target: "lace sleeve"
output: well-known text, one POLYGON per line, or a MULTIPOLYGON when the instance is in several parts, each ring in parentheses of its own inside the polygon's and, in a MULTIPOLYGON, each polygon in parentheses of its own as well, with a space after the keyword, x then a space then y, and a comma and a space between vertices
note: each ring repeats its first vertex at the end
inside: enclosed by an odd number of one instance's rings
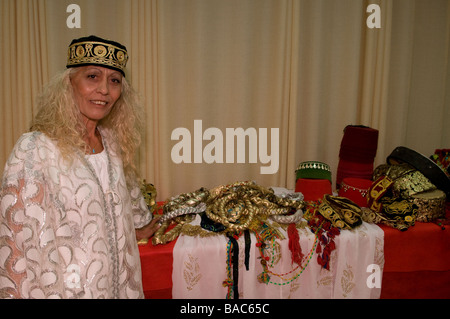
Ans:
POLYGON ((26 269, 28 261, 26 255, 28 251, 24 244, 37 240, 39 229, 45 214, 42 208, 45 190, 39 172, 41 171, 38 161, 34 161, 33 150, 33 144, 24 136, 17 143, 5 167, 0 195, 0 298, 21 298, 26 297, 22 292, 22 286, 27 275, 26 269))

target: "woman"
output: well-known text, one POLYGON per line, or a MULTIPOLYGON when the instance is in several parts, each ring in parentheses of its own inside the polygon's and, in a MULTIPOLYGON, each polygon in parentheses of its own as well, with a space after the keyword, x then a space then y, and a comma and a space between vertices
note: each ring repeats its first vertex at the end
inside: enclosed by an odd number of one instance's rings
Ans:
POLYGON ((139 121, 142 117, 135 93, 126 81, 124 70, 128 57, 124 45, 93 36, 73 40, 69 47, 67 70, 48 85, 38 100, 39 110, 32 124, 30 132, 24 134, 17 142, 5 167, 1 192, 0 239, 0 298, 143 298, 139 253, 136 240, 151 237, 156 227, 141 193, 133 160, 140 141, 139 134, 139 121))

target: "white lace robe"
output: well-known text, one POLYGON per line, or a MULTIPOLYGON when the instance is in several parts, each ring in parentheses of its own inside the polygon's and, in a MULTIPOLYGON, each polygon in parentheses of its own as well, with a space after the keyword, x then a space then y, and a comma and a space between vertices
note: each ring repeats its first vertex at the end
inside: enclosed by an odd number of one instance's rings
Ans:
POLYGON ((0 298, 143 298, 140 260, 134 229, 148 224, 152 218, 141 193, 138 183, 130 191, 127 187, 121 160, 117 153, 117 148, 108 130, 104 128, 101 132, 108 161, 107 173, 109 178, 108 188, 104 190, 94 169, 81 152, 74 157, 74 165, 69 167, 63 160, 55 143, 44 134, 37 132, 26 133, 17 142, 5 167, 0 196, 0 298))

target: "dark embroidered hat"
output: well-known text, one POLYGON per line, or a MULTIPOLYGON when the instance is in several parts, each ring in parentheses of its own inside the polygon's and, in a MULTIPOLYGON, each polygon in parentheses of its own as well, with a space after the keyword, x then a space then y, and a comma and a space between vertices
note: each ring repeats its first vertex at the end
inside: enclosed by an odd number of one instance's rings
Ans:
POLYGON ((125 76, 125 68, 128 58, 126 47, 120 43, 108 40, 92 35, 91 36, 74 39, 69 46, 68 53, 67 68, 91 65, 97 65, 119 71, 125 76))

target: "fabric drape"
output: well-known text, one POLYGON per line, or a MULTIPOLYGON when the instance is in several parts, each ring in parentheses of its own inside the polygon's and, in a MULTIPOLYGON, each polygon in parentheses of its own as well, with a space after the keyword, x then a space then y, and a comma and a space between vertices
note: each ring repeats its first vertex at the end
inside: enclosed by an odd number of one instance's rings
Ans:
POLYGON ((2 169, 17 139, 28 129, 32 118, 36 111, 34 105, 35 99, 44 84, 49 80, 47 40, 46 29, 46 3, 42 1, 26 1, 22 0, 16 1, 0 1, 0 50, 2 54, 0 65, 0 73, 2 77, 2 83, 0 87, 0 115, 1 119, 0 134, 0 161, 2 169))
MULTIPOLYGON (((315 236, 309 229, 299 229, 300 243, 305 257, 300 267, 291 261, 291 253, 288 239, 271 242, 267 241, 266 257, 268 257, 270 283, 259 283, 258 276, 263 270, 260 253, 255 245, 257 241, 252 232, 249 258, 249 266, 247 270, 244 264, 245 255, 244 251, 245 243, 243 235, 237 240, 239 251, 237 263, 230 263, 228 259, 227 246, 228 239, 224 236, 196 237, 182 235, 178 238, 173 250, 172 295, 174 299, 189 299, 210 298, 223 299, 227 294, 226 282, 238 274, 238 285, 239 299, 285 299, 328 298, 339 299, 348 298, 357 299, 380 298, 381 288, 367 284, 370 273, 367 268, 377 264, 381 282, 384 263, 384 232, 376 225, 364 223, 353 230, 342 230, 336 238, 336 251, 331 254, 332 261, 329 271, 318 265, 316 255, 308 262, 310 251, 314 248, 315 236)), ((192 224, 200 224, 198 215, 192 224)), ((279 230, 287 238, 287 231, 279 230)))
POLYGON ((35 98, 42 85, 65 67, 67 47, 72 39, 92 34, 115 40, 127 46, 130 56, 126 77, 141 95, 146 111, 143 143, 137 159, 142 177, 156 186, 159 200, 202 187, 210 187, 242 180, 253 180, 262 185, 294 188, 296 167, 301 161, 316 160, 328 163, 332 167, 334 180, 338 162, 339 145, 346 125, 359 123, 380 130, 376 164, 382 164, 395 146, 403 145, 429 156, 437 148, 449 147, 450 131, 446 122, 450 118, 449 73, 450 2, 443 0, 428 1, 280 0, 113 0, 79 1, 81 28, 68 28, 66 20, 73 12, 67 12, 68 3, 62 1, 2 0, 0 4, 2 57, 0 66, 3 79, 0 98, 1 125, 0 167, 4 165, 16 140, 27 129, 35 111, 35 98), (190 163, 176 163, 171 153, 182 138, 174 139, 172 132, 190 132, 190 163), (248 134, 243 147, 226 139, 227 129, 239 129, 248 134), (380 28, 368 28, 367 20, 373 12, 366 12, 370 3, 379 5, 380 28), (272 166, 274 174, 261 174, 261 168, 272 166))

